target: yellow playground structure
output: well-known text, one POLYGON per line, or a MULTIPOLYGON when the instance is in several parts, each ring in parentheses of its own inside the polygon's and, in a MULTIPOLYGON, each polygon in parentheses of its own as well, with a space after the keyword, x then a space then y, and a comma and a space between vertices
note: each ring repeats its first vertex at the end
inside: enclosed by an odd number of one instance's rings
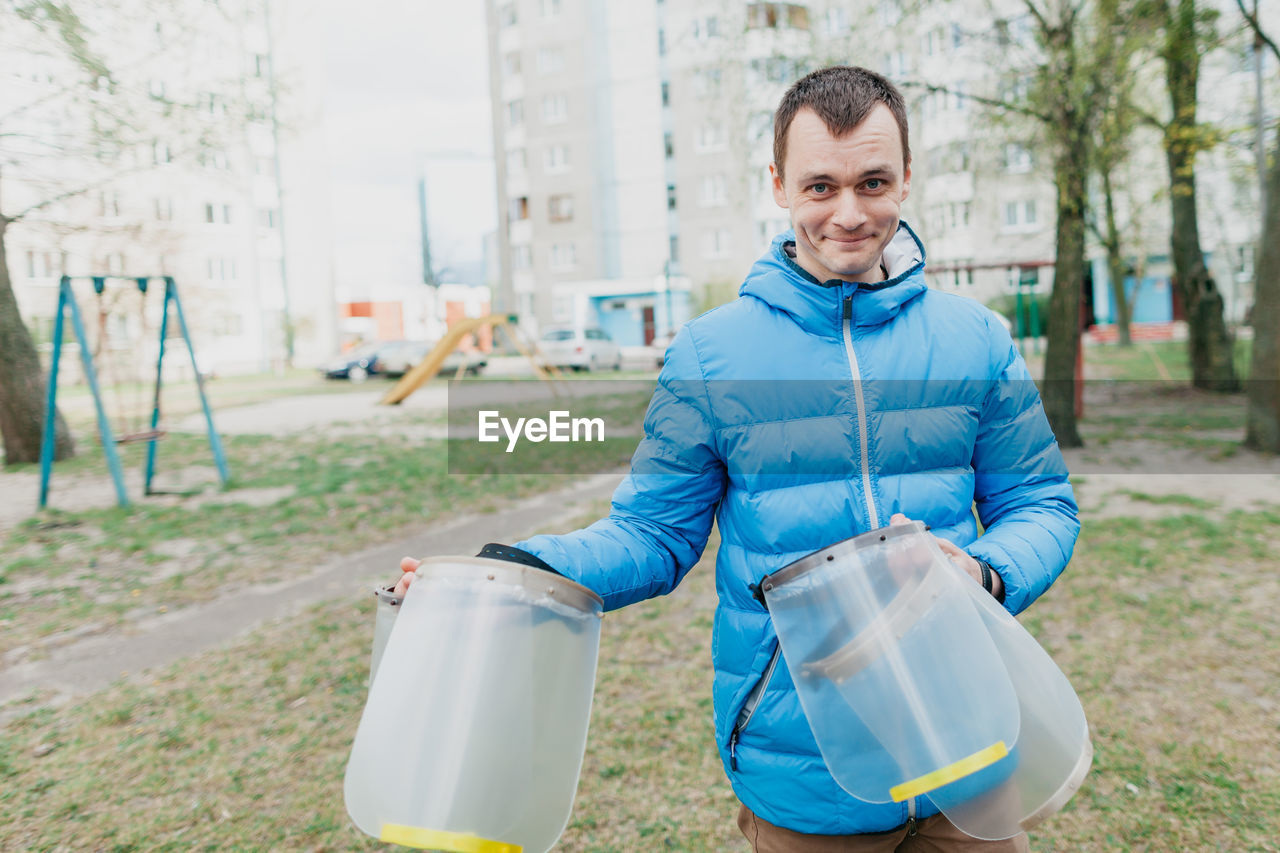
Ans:
POLYGON ((490 327, 497 331, 501 330, 519 353, 529 361, 538 377, 545 380, 560 379, 560 371, 554 367, 540 363, 537 346, 532 340, 521 340, 524 334, 518 325, 516 315, 492 314, 480 317, 464 319, 454 324, 426 356, 422 361, 408 371, 384 396, 379 403, 385 405, 398 405, 439 372, 446 358, 469 335, 485 327, 490 327))

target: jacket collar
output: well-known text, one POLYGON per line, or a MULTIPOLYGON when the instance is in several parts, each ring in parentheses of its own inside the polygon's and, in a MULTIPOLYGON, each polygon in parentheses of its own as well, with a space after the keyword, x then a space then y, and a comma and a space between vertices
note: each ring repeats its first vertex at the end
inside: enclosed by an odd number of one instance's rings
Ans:
POLYGON ((803 327, 812 333, 829 334, 842 325, 842 300, 852 296, 854 324, 858 326, 878 326, 894 318, 904 305, 927 289, 924 279, 925 251, 919 239, 905 221, 900 221, 898 231, 884 252, 883 259, 890 277, 885 281, 873 283, 848 282, 837 279, 821 282, 800 267, 788 253, 788 244, 795 244, 794 232, 789 230, 775 238, 768 252, 755 263, 739 291, 739 295, 755 297, 790 315, 803 327))

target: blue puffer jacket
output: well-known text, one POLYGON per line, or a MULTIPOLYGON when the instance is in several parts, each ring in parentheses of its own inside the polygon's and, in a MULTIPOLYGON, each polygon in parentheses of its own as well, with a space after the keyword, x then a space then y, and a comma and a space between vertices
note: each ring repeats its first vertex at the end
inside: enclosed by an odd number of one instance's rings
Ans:
POLYGON ((752 269, 736 300, 688 323, 673 342, 645 420, 645 432, 607 518, 567 536, 536 536, 519 546, 602 595, 609 609, 670 592, 699 558, 716 518, 721 538, 716 567, 719 600, 713 634, 715 731, 734 793, 754 812, 775 825, 806 833, 847 834, 883 831, 938 811, 930 802, 868 805, 840 789, 824 765, 785 666, 770 667, 778 643, 769 615, 749 588, 763 577, 815 550, 887 524, 892 513, 902 512, 991 564, 1005 582, 1007 607, 1016 614, 1046 590, 1068 562, 1079 528, 1067 472, 1027 371, 1006 330, 988 310, 970 299, 928 290, 923 277, 924 249, 904 222, 884 256, 891 278, 881 284, 818 283, 786 254, 793 233, 782 234, 752 269), (742 712, 753 687, 767 679, 749 715, 742 712), (986 532, 979 538, 973 504, 986 532))

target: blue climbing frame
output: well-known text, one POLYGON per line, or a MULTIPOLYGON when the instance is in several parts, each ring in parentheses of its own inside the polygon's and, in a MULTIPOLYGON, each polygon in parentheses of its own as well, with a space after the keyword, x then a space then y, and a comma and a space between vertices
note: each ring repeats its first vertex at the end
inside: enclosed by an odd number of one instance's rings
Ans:
MULTIPOLYGON (((41 457, 40 508, 47 506, 48 486, 52 471, 55 440, 55 421, 57 386, 66 315, 70 314, 73 330, 78 341, 83 369, 94 399, 99 434, 114 483, 118 504, 123 507, 129 505, 116 441, 106 414, 80 311, 71 286, 72 276, 62 276, 59 287, 59 300, 55 323, 51 366, 48 384, 41 457)), ((161 406, 162 371, 167 342, 170 305, 174 305, 180 330, 190 358, 206 423, 210 446, 222 486, 227 484, 229 472, 221 440, 214 426, 211 408, 207 397, 175 281, 171 276, 129 278, 144 295, 151 280, 163 281, 165 288, 150 428, 146 460, 144 494, 152 494, 161 406)), ((96 293, 103 293, 108 276, 88 276, 96 293)))

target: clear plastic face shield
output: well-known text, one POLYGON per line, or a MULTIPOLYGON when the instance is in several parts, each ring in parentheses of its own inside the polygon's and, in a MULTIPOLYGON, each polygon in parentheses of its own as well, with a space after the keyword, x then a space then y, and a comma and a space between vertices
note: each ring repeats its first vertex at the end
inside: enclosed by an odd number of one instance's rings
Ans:
POLYGON ((1030 635, 942 553, 919 522, 885 528, 831 546, 766 577, 760 584, 802 707, 829 770, 840 785, 853 796, 876 804, 927 796, 966 834, 990 840, 1011 837, 1062 806, 1084 777, 1091 754, 1083 712, 1070 684, 1030 635))
POLYGON ((457 557, 424 560, 388 634, 384 618, 375 633, 385 641, 349 759, 344 788, 348 812, 361 831, 385 841, 422 848, 500 853, 550 850, 568 822, 584 752, 597 660, 602 604, 588 589, 551 573, 496 560, 457 557))

